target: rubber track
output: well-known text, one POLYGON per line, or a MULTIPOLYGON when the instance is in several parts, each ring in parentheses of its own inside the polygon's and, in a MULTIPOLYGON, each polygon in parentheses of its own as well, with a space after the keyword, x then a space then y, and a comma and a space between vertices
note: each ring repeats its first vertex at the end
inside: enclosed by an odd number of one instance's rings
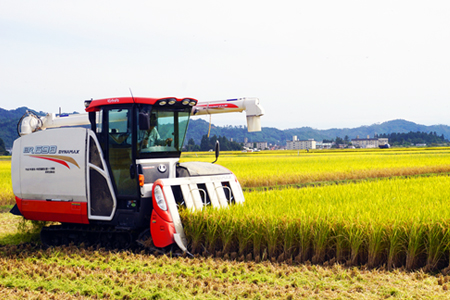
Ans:
POLYGON ((73 244, 78 245, 84 244, 87 247, 96 245, 108 249, 128 249, 134 245, 134 235, 132 231, 124 230, 119 230, 113 227, 107 226, 102 227, 100 226, 96 227, 77 225, 53 225, 48 227, 44 227, 41 231, 40 235, 42 244, 45 246, 57 246, 73 244))

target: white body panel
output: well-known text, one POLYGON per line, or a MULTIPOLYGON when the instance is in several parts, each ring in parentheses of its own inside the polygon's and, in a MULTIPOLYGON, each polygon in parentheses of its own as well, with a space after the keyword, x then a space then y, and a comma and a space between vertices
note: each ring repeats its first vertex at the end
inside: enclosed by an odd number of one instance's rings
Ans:
POLYGON ((18 197, 22 199, 45 200, 73 201, 80 202, 87 202, 86 173, 86 129, 82 128, 68 128, 60 130, 39 131, 33 134, 24 136, 16 140, 13 147, 13 158, 11 164, 13 192, 18 197))
MULTIPOLYGON (((162 158, 152 159, 146 158, 148 159, 138 159, 137 158, 136 163, 141 165, 144 171, 149 168, 156 168, 158 167, 154 165, 164 164, 168 165, 166 172, 168 172, 165 177, 168 178, 175 178, 176 176, 176 166, 179 161, 179 158, 162 158)), ((141 187, 141 193, 142 197, 151 197, 152 193, 153 181, 152 183, 148 183, 144 184, 145 185, 141 187)))
POLYGON ((62 128, 43 131, 23 136, 14 142, 11 164, 12 182, 14 195, 21 199, 30 200, 64 201, 77 202, 87 202, 88 218, 98 220, 111 220, 114 216, 117 204, 110 177, 101 151, 99 151, 101 168, 89 162, 89 143, 94 142, 96 147, 100 150, 97 139, 93 131, 83 128, 62 128), (108 189, 112 201, 110 214, 106 215, 97 215, 91 206, 96 199, 91 199, 90 184, 96 185, 100 183, 91 180, 89 169, 93 169, 104 178, 104 189, 108 189))

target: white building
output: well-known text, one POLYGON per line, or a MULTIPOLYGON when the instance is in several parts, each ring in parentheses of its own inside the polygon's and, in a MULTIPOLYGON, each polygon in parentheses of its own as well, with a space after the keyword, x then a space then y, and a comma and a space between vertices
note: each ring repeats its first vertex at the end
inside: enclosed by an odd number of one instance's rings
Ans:
POLYGON ((268 148, 268 143, 266 142, 248 142, 248 140, 246 137, 244 140, 244 147, 249 149, 253 149, 264 150, 268 148))
POLYGON ((362 148, 376 148, 380 146, 388 144, 388 139, 386 138, 370 138, 369 134, 366 139, 360 139, 358 135, 356 139, 352 139, 351 141, 353 146, 359 147, 362 148))
POLYGON ((313 139, 303 140, 299 140, 298 141, 297 136, 293 136, 293 140, 291 141, 287 141, 286 149, 289 150, 316 149, 316 141, 313 139))
POLYGON ((317 141, 316 144, 316 149, 331 149, 332 145, 332 143, 324 143, 323 141, 321 142, 317 141))

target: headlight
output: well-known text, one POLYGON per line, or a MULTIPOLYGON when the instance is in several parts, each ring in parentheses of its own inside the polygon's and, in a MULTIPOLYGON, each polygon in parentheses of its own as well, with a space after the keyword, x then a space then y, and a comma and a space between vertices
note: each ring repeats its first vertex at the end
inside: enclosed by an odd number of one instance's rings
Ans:
POLYGON ((154 196, 157 204, 160 209, 164 211, 167 211, 167 207, 166 202, 164 198, 164 195, 160 186, 158 185, 157 185, 154 190, 154 196))

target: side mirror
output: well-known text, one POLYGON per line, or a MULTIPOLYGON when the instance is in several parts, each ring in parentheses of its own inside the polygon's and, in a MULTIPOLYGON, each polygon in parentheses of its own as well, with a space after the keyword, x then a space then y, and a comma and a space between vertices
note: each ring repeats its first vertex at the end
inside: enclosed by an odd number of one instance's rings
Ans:
POLYGON ((139 129, 142 130, 149 130, 150 126, 150 119, 149 114, 144 112, 140 112, 139 115, 139 129))
POLYGON ((213 163, 217 162, 219 156, 220 150, 220 145, 218 140, 216 140, 215 149, 215 156, 216 158, 214 162, 211 163, 215 164, 213 163))

